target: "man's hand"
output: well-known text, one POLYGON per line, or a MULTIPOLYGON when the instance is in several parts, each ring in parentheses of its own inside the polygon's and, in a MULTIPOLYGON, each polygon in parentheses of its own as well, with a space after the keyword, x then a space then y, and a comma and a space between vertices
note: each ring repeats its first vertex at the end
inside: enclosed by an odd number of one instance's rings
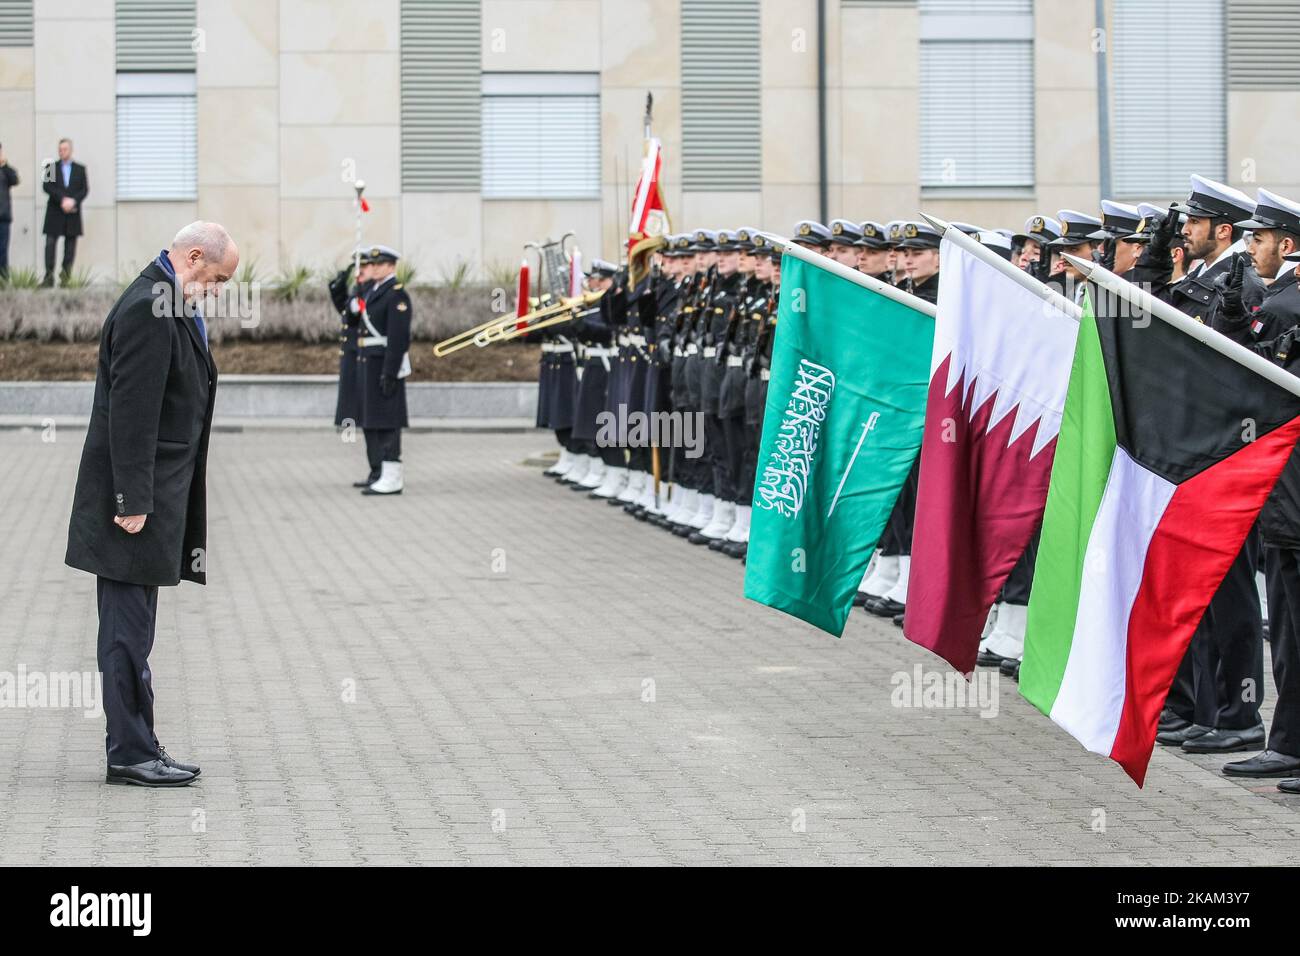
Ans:
POLYGON ((1175 211, 1172 204, 1165 217, 1154 231, 1149 247, 1152 258, 1162 258, 1168 255, 1174 237, 1180 229, 1179 222, 1179 213, 1175 211))
POLYGON ((379 384, 381 395, 386 398, 392 397, 395 393, 397 388, 397 381, 396 377, 389 375, 381 375, 379 384))
POLYGON ((1228 274, 1220 276, 1216 281, 1216 288, 1219 292, 1221 301, 1220 313, 1224 318, 1237 323, 1241 322, 1245 316, 1243 297, 1245 258, 1239 255, 1234 258, 1232 268, 1228 274))
POLYGON ((135 534, 142 530, 148 515, 140 514, 142 515, 120 516, 115 516, 113 520, 115 524, 122 528, 128 533, 135 534))
POLYGON ((75 201, 70 197, 64 197, 61 201, 61 207, 64 213, 71 213, 75 207, 75 201))

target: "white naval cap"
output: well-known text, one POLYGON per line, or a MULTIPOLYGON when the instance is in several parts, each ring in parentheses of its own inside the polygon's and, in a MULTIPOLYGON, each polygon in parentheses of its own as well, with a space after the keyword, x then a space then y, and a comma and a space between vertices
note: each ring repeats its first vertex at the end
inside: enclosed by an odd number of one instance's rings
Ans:
POLYGON ((1012 238, 1022 244, 1027 240, 1033 240, 1041 244, 1049 243, 1061 236, 1061 225, 1058 220, 1049 216, 1036 215, 1026 220, 1023 233, 1013 234, 1012 238))
POLYGON ((1246 194, 1228 185, 1214 181, 1193 173, 1190 178, 1191 186, 1190 195, 1186 201, 1173 207, 1178 213, 1201 218, 1220 218, 1235 222, 1249 218, 1254 212, 1255 204, 1246 194))
POLYGON ((400 253, 392 247, 381 244, 363 246, 360 251, 360 261, 364 263, 395 262, 400 259, 400 253))
POLYGON ((1300 235, 1300 203, 1260 187, 1257 193, 1257 202, 1253 215, 1248 219, 1235 224, 1246 229, 1278 229, 1295 234, 1300 235))
POLYGON ((1131 234, 1137 230, 1141 216, 1136 206, 1103 198, 1100 205, 1102 210, 1102 228, 1093 234, 1091 238, 1098 239, 1116 238, 1131 234))
POLYGON ((1012 242, 1010 237, 998 231, 988 230, 982 230, 974 235, 980 243, 996 252, 1010 262, 1012 250, 1012 242))
POLYGON ((1062 226, 1062 232, 1060 238, 1054 240, 1049 244, 1053 246, 1066 247, 1078 245, 1092 241, 1094 233, 1102 226, 1102 221, 1096 217, 1073 209, 1063 209, 1058 211, 1058 218, 1062 226))
POLYGON ((593 258, 589 264, 588 275, 611 277, 617 272, 618 268, 616 265, 606 260, 598 258, 593 258))

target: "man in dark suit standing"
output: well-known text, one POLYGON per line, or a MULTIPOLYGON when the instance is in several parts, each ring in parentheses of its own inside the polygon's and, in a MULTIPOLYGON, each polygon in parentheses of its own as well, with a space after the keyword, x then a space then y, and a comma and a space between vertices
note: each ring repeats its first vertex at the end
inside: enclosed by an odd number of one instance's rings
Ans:
POLYGON ((119 297, 103 325, 93 405, 75 491, 65 563, 97 575, 99 626, 97 652, 107 725, 107 782, 151 786, 185 786, 197 776, 200 768, 171 759, 153 731, 153 692, 148 657, 153 643, 159 586, 176 586, 181 579, 206 584, 206 460, 217 378, 200 309, 204 295, 215 295, 238 267, 238 250, 226 231, 216 223, 196 222, 181 229, 172 242, 119 297))
POLYGON ((59 160, 45 166, 43 188, 48 197, 43 230, 45 237, 45 273, 42 283, 43 287, 52 287, 54 283, 53 275, 56 257, 56 243, 61 236, 64 240, 64 251, 60 278, 65 284, 70 275, 75 258, 77 240, 83 233, 81 206, 88 193, 88 181, 84 165, 72 161, 72 142, 67 138, 60 140, 58 148, 59 160))
POLYGON ((9 165, 2 146, 0 146, 0 282, 7 280, 9 275, 9 250, 12 215, 11 189, 19 183, 18 172, 9 165))

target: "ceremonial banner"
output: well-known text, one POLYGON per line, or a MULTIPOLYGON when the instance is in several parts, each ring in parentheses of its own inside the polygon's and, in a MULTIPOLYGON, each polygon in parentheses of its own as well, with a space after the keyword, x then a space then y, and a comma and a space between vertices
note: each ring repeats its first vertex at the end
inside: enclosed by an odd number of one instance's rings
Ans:
POLYGON ((1022 695, 1092 751, 1112 757, 1141 787, 1154 744, 1159 714, 1192 635, 1300 436, 1300 398, 1223 353, 1091 284, 1088 303, 1078 337, 1046 506, 1030 604, 1020 686, 1022 695))
POLYGON ((986 617, 1005 580, 1026 547, 1042 515, 1078 327, 1078 320, 1024 284, 1028 279, 1007 274, 1010 264, 994 265, 946 236, 942 244, 938 305, 915 519, 904 633, 910 640, 935 652, 963 673, 973 672, 986 617))
POLYGON ((835 635, 842 634, 857 586, 920 446, 933 318, 928 314, 830 271, 787 252, 782 261, 782 284, 767 403, 755 481, 745 580, 745 596, 793 615, 835 635))

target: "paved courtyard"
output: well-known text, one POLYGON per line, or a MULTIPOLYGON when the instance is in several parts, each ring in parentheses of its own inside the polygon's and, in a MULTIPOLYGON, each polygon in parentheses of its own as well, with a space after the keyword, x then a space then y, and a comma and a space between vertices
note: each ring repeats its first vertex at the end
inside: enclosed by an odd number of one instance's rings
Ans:
MULTIPOLYGON (((519 863, 1228 864, 1295 863, 1300 799, 1280 796, 1270 780, 1244 787, 1217 774, 1220 761, 1156 752, 1145 790, 1138 790, 1111 761, 1085 752, 1002 681, 982 701, 934 707, 903 683, 942 667, 891 626, 856 611, 841 641, 741 598, 743 566, 557 486, 526 461, 551 447, 547 434, 408 434, 406 494, 372 501, 347 486, 363 472, 362 450, 322 430, 218 432, 212 441, 209 584, 163 590, 154 658, 158 734, 172 753, 202 763, 203 777, 190 788, 158 791, 103 785, 103 718, 65 707, 0 707, 0 863, 106 864, 519 863)), ((94 580, 62 565, 68 510, 84 431, 62 427, 50 443, 36 430, 0 430, 0 673, 94 671, 94 580)))

